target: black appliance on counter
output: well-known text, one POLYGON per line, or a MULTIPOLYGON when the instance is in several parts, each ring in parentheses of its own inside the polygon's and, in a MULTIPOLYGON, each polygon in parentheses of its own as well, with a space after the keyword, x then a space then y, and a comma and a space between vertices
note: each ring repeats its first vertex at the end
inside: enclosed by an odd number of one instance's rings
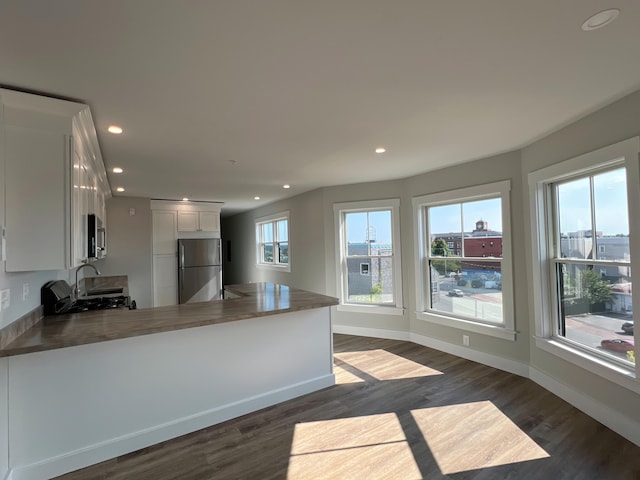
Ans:
POLYGON ((43 307, 44 315, 52 315, 111 309, 116 308, 127 308, 131 309, 135 308, 135 301, 131 301, 129 296, 110 294, 115 293, 122 292, 122 289, 102 289, 99 295, 93 295, 87 298, 82 298, 72 301, 72 289, 66 281, 62 280, 54 280, 46 283, 41 289, 41 300, 43 307))

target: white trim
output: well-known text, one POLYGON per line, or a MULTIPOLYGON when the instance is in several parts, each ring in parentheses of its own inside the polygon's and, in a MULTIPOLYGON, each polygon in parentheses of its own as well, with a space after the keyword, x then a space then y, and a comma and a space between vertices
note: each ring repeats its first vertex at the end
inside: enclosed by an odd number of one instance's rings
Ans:
POLYGON ((334 325, 334 333, 407 341, 473 361, 526 378, 530 379, 546 390, 558 396, 568 403, 596 420, 640 447, 640 422, 617 411, 613 408, 598 401, 556 380, 547 374, 525 363, 489 354, 410 332, 375 329, 360 327, 334 325))
POLYGON ((256 234, 255 243, 256 256, 255 261, 256 268, 260 269, 284 272, 291 272, 292 255, 291 254, 291 242, 290 235, 291 231, 290 224, 290 211, 286 211, 257 218, 254 219, 254 225, 256 234), (274 238, 273 242, 274 248, 273 254, 274 258, 274 263, 266 263, 261 261, 262 257, 260 232, 261 226, 268 223, 272 223, 274 230, 274 238), (280 243, 278 235, 277 222, 282 220, 287 220, 287 231, 288 259, 288 263, 280 263, 275 261, 277 252, 275 246, 280 243))
POLYGON ((262 223, 266 223, 286 218, 288 220, 290 216, 290 211, 286 211, 278 213, 255 218, 255 223, 257 224, 262 223))
POLYGON ((456 345, 412 332, 410 335, 410 341, 417 344, 434 349, 476 362, 523 377, 528 378, 529 368, 528 364, 479 351, 460 345, 456 345))
POLYGON ((220 212, 224 204, 223 202, 206 202, 192 201, 166 200, 150 199, 150 209, 153 210, 182 211, 187 211, 210 212, 215 211, 220 212))
POLYGON ((635 393, 640 395, 640 381, 634 377, 634 373, 632 368, 625 368, 612 361, 608 361, 603 357, 591 354, 581 349, 573 347, 558 340, 553 339, 536 337, 535 342, 537 347, 579 367, 591 373, 596 374, 601 377, 635 393))
POLYGON ((373 305, 355 304, 351 304, 348 303, 344 304, 340 304, 336 307, 338 311, 372 314, 399 316, 404 315, 404 309, 393 306, 373 305))
POLYGON ((401 312, 395 314, 400 316, 403 312, 402 265, 400 226, 400 198, 333 203, 334 215, 334 225, 336 248, 336 286, 341 301, 339 310, 369 313, 382 313, 389 314, 387 309, 393 308, 401 312), (369 305, 345 303, 343 299, 348 297, 347 287, 343 278, 343 271, 342 264, 345 258, 345 234, 343 218, 344 213, 376 211, 379 210, 391 210, 392 245, 393 251, 392 261, 394 274, 393 285, 394 307, 388 307, 378 304, 373 306, 385 309, 384 311, 360 310, 359 307, 369 308, 369 305))
MULTIPOLYGON (((468 330, 510 340, 515 340, 515 327, 512 254, 511 243, 512 232, 511 227, 511 206, 510 202, 511 180, 505 180, 461 189, 413 197, 412 201, 414 221, 414 254, 418 268, 414 268, 416 295, 416 318, 446 326, 468 330), (429 256, 429 239, 425 237, 428 231, 424 211, 425 207, 437 206, 448 203, 457 202, 463 203, 467 201, 485 198, 500 198, 501 202, 502 228, 502 255, 501 259, 502 289, 503 324, 489 325, 482 322, 455 316, 446 312, 442 312, 435 310, 427 310, 424 298, 425 292, 429 290, 425 283, 423 272, 423 267, 429 256)), ((477 260, 486 261, 491 261, 490 257, 477 260)))
POLYGON ((334 324, 333 325, 333 333, 358 336, 395 340, 410 341, 410 333, 406 331, 401 331, 381 329, 365 327, 360 327, 345 325, 334 324))
POLYGON ((452 202, 461 203, 472 200, 495 197, 497 193, 506 192, 510 191, 511 182, 509 179, 496 182, 453 190, 419 196, 413 198, 414 206, 418 203, 418 205, 426 205, 435 206, 443 204, 447 204, 452 202))
MULTIPOLYGON (((554 325, 557 318, 557 312, 555 308, 559 300, 555 292, 555 276, 551 269, 554 237, 553 206, 549 185, 555 182, 596 173, 604 168, 620 165, 626 169, 630 238, 640 238, 640 222, 635 221, 640 203, 640 192, 637 186, 640 175, 638 163, 638 154, 640 150, 640 136, 631 138, 532 172, 528 175, 532 241, 531 255, 529 259, 532 268, 531 279, 535 326, 536 347, 581 367, 588 371, 637 393, 640 393, 640 362, 636 362, 636 366, 633 373, 605 357, 576 348, 554 339, 555 332, 554 325)), ((640 242, 630 241, 631 272, 640 272, 640 242)), ((632 301, 640 306, 640 289, 635 290, 632 301)), ((636 358, 640 358, 640 345, 636 344, 635 349, 636 358)), ((596 264, 597 260, 590 263, 596 264)))
POLYGON ((259 263, 255 265, 257 269, 261 269, 268 270, 284 272, 290 272, 291 270, 290 266, 287 266, 287 264, 273 264, 263 263, 259 263))
POLYGON ((451 317, 444 315, 438 315, 432 312, 416 312, 416 318, 417 320, 459 329, 463 330, 512 341, 516 340, 517 331, 506 328, 502 325, 494 325, 481 323, 477 321, 451 317))
POLYGON ((632 158, 640 152, 640 137, 633 137, 628 139, 573 158, 568 159, 532 172, 528 175, 530 183, 547 183, 554 182, 560 179, 567 179, 573 177, 582 176, 595 169, 609 165, 620 163, 622 159, 626 159, 632 158))
POLYGON ((640 422, 632 418, 622 414, 610 406, 597 401, 569 387, 534 367, 529 367, 529 378, 542 387, 556 395, 568 403, 622 436, 636 445, 640 447, 640 422))
POLYGON ((529 368, 528 364, 482 352, 466 347, 456 345, 412 332, 381 329, 342 325, 333 324, 333 333, 406 341, 434 349, 505 371, 520 376, 528 378, 529 368))
POLYGON ((156 426, 82 448, 66 454, 50 458, 28 465, 18 466, 12 470, 8 479, 19 480, 39 480, 64 474, 91 465, 164 441, 256 411, 327 387, 335 385, 335 374, 330 374, 288 386, 182 418, 156 426))

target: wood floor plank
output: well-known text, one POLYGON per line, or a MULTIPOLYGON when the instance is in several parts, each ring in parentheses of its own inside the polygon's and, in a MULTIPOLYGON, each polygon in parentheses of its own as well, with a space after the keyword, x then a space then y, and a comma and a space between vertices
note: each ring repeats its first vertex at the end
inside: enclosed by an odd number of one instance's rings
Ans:
POLYGON ((64 480, 151 480, 258 479, 262 480, 339 479, 438 479, 471 480, 534 479, 640 480, 640 448, 615 433, 529 380, 412 343, 335 334, 334 343, 337 384, 332 387, 60 477, 64 480))

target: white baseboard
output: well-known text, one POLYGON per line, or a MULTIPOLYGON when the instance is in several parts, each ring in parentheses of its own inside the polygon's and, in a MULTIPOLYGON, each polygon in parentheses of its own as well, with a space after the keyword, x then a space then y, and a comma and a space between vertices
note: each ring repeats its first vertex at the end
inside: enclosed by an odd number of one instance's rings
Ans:
POLYGON ((410 341, 415 343, 473 361, 523 377, 528 378, 529 372, 529 367, 527 364, 513 360, 500 357, 483 352, 477 351, 467 347, 453 344, 414 333, 410 333, 410 341))
POLYGON ((561 383, 542 372, 524 363, 496 356, 414 333, 370 328, 334 325, 334 333, 339 333, 397 340, 405 340, 499 369, 523 377, 528 378, 572 405, 633 443, 640 446, 640 422, 618 412, 614 409, 561 383))
POLYGON ((291 385, 240 401, 202 412, 154 427, 119 437, 29 465, 21 466, 9 471, 4 480, 40 480, 57 476, 162 442, 213 425, 319 390, 335 384, 335 376, 330 374, 307 381, 291 385))
POLYGON ((372 337, 375 338, 380 338, 394 340, 399 340, 410 341, 410 334, 406 331, 400 331, 362 327, 358 327, 343 325, 336 325, 334 322, 333 327, 333 333, 351 335, 372 337))
POLYGON ((529 367, 529 378, 533 381, 604 425, 638 446, 640 446, 640 423, 631 418, 620 413, 613 408, 579 392, 571 388, 533 367, 529 367))

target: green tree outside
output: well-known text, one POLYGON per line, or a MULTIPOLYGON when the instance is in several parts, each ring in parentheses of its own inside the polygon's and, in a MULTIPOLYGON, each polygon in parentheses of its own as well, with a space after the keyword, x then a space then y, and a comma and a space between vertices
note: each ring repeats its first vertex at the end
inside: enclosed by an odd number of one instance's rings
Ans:
POLYGON ((611 285, 600 277, 601 276, 596 272, 592 270, 582 270, 580 279, 583 295, 583 297, 587 299, 592 306, 599 303, 604 303, 610 300, 612 294, 611 285))
POLYGON ((445 240, 441 238, 436 238, 431 245, 431 254, 435 256, 452 257, 452 260, 432 260, 431 263, 432 267, 436 269, 440 275, 446 275, 451 272, 459 272, 461 267, 461 262, 458 260, 453 260, 451 251, 445 240))

